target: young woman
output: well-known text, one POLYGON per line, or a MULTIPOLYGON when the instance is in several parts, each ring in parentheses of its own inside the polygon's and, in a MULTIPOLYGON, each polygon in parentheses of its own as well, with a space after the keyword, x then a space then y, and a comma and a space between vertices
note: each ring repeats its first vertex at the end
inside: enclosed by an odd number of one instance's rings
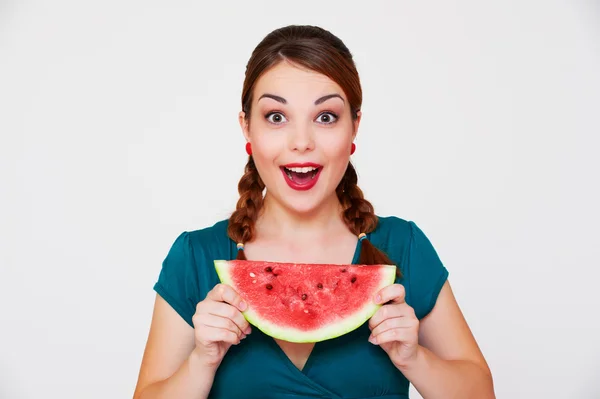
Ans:
POLYGON ((231 217, 207 228, 180 234, 166 257, 155 288, 157 294, 150 331, 134 398, 381 398, 394 399, 407 398, 411 382, 424 398, 494 398, 491 374, 455 300, 447 279, 448 273, 426 236, 415 224, 396 217, 378 217, 358 187, 356 172, 349 160, 356 148, 353 142, 361 119, 361 84, 350 52, 339 38, 316 26, 288 26, 270 33, 255 49, 247 66, 239 122, 247 142, 248 162, 239 184, 240 199, 231 217), (395 284, 382 290, 373 300, 383 305, 367 324, 341 337, 315 344, 285 342, 267 336, 257 329, 252 329, 241 313, 247 306, 232 288, 219 283, 212 260, 233 258, 301 263, 370 264, 384 263, 397 265, 400 273, 395 284))

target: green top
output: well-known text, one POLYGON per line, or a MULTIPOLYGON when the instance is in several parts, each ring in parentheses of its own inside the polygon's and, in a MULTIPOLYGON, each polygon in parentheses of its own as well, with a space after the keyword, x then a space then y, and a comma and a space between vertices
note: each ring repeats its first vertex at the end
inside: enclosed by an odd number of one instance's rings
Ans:
MULTIPOLYGON (((217 371, 209 398, 229 399, 238 398, 291 398, 295 399, 312 398, 371 398, 408 399, 409 382, 392 364, 387 354, 379 347, 367 342, 370 331, 367 322, 356 330, 341 337, 317 343, 302 371, 295 367, 275 341, 256 328, 246 339, 230 348, 217 371)), ((227 236, 227 220, 223 220, 208 228, 183 233, 176 239, 163 263, 161 272, 154 288, 178 313, 191 327, 196 306, 219 281, 213 263, 217 259, 233 260, 237 254, 236 243, 227 236)), ((424 234, 414 223, 395 217, 380 217, 377 228, 366 236, 379 249, 385 252, 404 274, 396 282, 405 285, 406 301, 415 311, 420 320, 430 312, 447 277, 448 273, 430 242, 424 234)), ((358 244, 352 261, 355 265, 359 258, 360 247, 358 244)))

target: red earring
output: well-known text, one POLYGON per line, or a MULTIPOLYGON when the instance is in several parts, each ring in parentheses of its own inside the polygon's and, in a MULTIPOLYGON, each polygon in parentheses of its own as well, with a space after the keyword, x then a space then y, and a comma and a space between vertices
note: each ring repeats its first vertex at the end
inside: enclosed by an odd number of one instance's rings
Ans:
POLYGON ((356 146, 355 143, 352 143, 351 148, 351 155, 354 154, 355 150, 356 150, 356 146))
POLYGON ((247 142, 245 148, 248 155, 252 155, 252 151, 250 142, 247 142))

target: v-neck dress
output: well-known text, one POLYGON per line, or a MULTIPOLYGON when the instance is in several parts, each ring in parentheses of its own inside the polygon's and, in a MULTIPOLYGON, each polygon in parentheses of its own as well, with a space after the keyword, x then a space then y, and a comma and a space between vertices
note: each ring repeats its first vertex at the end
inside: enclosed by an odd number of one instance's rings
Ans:
MULTIPOLYGON (((317 398, 363 398, 406 399, 409 393, 409 382, 393 364, 381 348, 368 342, 370 331, 366 323, 354 331, 337 338, 317 343, 302 370, 297 369, 275 341, 257 328, 239 344, 230 348, 217 371, 209 397, 213 399, 255 398, 266 399, 273 398, 294 399, 317 398)), ((212 262, 217 259, 235 259, 237 252, 236 244, 227 235, 228 220, 222 220, 210 227, 184 232, 176 238, 164 260, 154 288, 191 327, 196 306, 219 281, 212 262)), ((441 289, 449 274, 429 240, 415 223, 392 216, 380 217, 377 227, 367 238, 388 256, 402 270, 402 276, 395 281, 405 287, 406 301, 415 311, 417 318, 422 319, 432 310, 441 289)), ((356 246, 353 263, 357 263, 360 253, 360 245, 356 246)))

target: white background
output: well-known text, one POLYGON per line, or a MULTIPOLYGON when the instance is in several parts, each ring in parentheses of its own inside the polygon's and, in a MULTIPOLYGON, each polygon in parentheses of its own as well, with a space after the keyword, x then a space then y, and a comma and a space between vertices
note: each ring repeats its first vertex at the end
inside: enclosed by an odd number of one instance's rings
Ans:
POLYGON ((363 119, 354 158, 362 187, 380 215, 392 214, 417 222, 432 241, 450 272, 456 295, 493 370, 498 398, 600 398, 599 232, 600 4, 592 1, 386 1, 215 2, 187 1, 3 1, 0 9, 0 398, 129 398, 132 394, 150 321, 154 284, 167 251, 179 232, 205 227, 228 216, 237 198, 236 186, 245 162, 244 141, 237 122, 244 69, 253 47, 271 30, 289 24, 317 24, 330 30, 346 42, 356 58, 364 89, 363 119))

